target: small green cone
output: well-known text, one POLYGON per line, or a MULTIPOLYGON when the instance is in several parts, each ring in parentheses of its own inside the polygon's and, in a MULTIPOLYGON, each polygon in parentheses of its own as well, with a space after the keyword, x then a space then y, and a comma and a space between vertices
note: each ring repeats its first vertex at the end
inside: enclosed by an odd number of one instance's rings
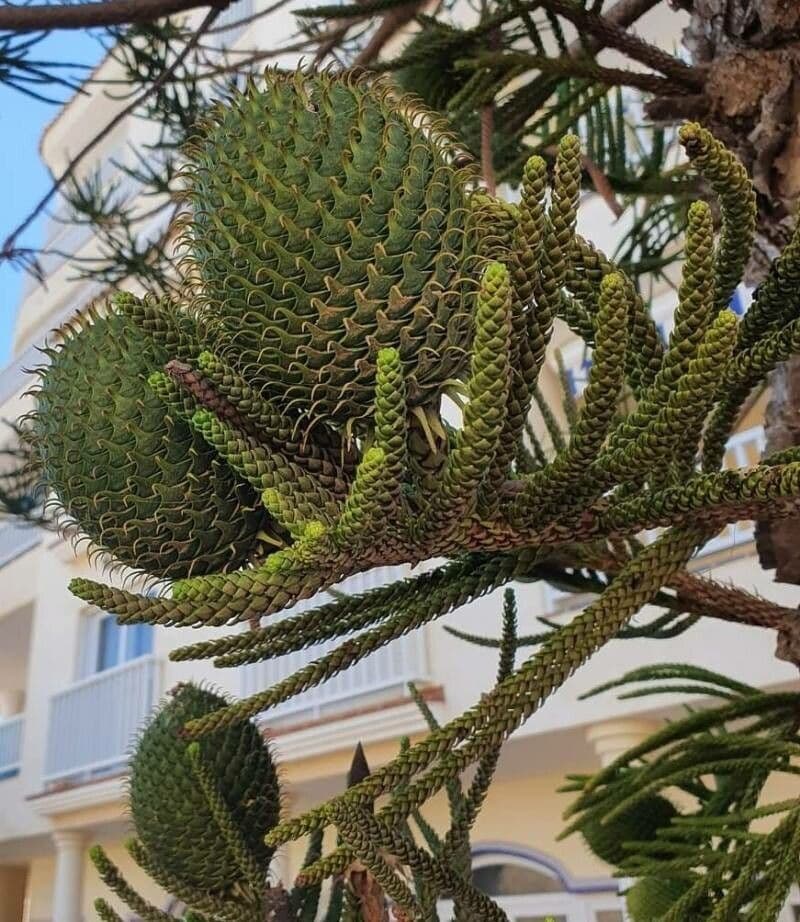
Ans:
POLYGON ((221 896, 248 884, 239 859, 222 834, 192 766, 190 746, 199 746, 203 766, 215 784, 244 847, 266 875, 273 851, 264 844, 264 836, 280 820, 281 794, 276 767, 266 742, 252 721, 243 721, 203 736, 198 743, 191 743, 180 735, 186 723, 226 706, 229 702, 218 694, 192 684, 180 685, 140 736, 130 766, 130 809, 137 835, 153 863, 191 892, 221 896))

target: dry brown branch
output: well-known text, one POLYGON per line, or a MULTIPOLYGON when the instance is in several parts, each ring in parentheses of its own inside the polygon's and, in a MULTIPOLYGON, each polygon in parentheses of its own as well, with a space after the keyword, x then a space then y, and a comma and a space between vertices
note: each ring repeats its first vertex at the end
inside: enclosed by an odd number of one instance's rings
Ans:
POLYGON ((600 41, 603 47, 609 47, 621 51, 631 60, 637 61, 687 86, 701 89, 705 81, 705 73, 703 69, 685 64, 673 55, 645 41, 609 17, 603 16, 584 9, 568 0, 540 0, 542 6, 570 21, 581 34, 588 34, 600 41))
POLYGON ((426 3, 428 0, 413 0, 408 4, 394 8, 385 14, 365 46, 357 56, 355 62, 359 66, 367 66, 377 58, 387 43, 394 37, 397 32, 411 21, 426 3))
POLYGON ((706 578, 684 571, 672 578, 669 585, 676 590, 678 599, 694 612, 726 621, 777 630, 785 629, 789 623, 800 620, 797 610, 776 604, 733 586, 728 586, 711 579, 706 578))
POLYGON ((683 571, 671 579, 669 585, 677 591, 679 601, 685 602, 687 607, 699 614, 735 623, 775 630, 778 635, 776 657, 800 667, 800 612, 796 609, 781 606, 732 586, 727 586, 683 571))
POLYGON ((82 29, 115 25, 148 23, 158 19, 200 7, 211 7, 213 11, 220 12, 229 6, 230 0, 105 0, 100 2, 31 5, 9 4, 0 6, 0 31, 25 32, 59 29, 82 29))

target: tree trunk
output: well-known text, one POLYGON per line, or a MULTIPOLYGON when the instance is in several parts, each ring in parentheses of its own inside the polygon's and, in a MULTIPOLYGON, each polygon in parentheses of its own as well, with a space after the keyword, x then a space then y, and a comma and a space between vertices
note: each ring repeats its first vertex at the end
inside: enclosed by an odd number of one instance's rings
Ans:
MULTIPOLYGON (((706 69, 707 76, 703 94, 688 104, 695 107, 692 113, 740 156, 752 176, 758 196, 759 230, 755 253, 748 270, 748 283, 757 284, 788 239, 800 204, 800 2, 796 0, 684 0, 681 4, 692 16, 683 37, 695 65, 706 69)), ((771 377, 772 394, 766 416, 767 451, 800 445, 800 357, 778 367, 771 377)), ((757 525, 757 544, 762 566, 775 570, 778 581, 800 584, 800 517, 757 525)), ((680 100, 655 100, 652 104, 653 116, 666 115, 680 100)))
POLYGON ((706 110, 703 122, 737 153, 750 171, 758 194, 762 235, 752 270, 757 281, 788 237, 800 195, 800 2, 789 0, 692 0, 690 23, 683 36, 695 65, 707 69, 704 91, 706 110))

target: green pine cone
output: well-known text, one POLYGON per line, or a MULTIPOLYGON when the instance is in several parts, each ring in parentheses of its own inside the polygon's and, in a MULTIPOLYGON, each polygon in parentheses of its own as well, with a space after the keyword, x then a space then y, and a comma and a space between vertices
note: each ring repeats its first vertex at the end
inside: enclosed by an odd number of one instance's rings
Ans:
MULTIPOLYGON (((659 922, 670 909, 675 902, 683 896, 694 882, 691 878, 682 877, 677 878, 646 877, 641 879, 626 892, 626 901, 627 909, 631 922, 659 922)), ((705 916, 697 916, 698 920, 705 916)))
POLYGON ((128 315, 112 312, 103 317, 92 309, 61 330, 62 342, 50 351, 51 363, 43 372, 32 426, 47 485, 57 498, 65 516, 73 520, 98 549, 112 555, 119 563, 154 576, 171 579, 216 572, 244 565, 258 546, 257 532, 268 523, 255 491, 229 469, 210 447, 149 388, 146 378, 173 357, 149 337, 128 315))
POLYGON ((624 843, 651 841, 655 840, 658 830, 669 825, 673 817, 679 813, 670 801, 659 795, 654 795, 638 803, 629 811, 623 813, 607 822, 593 819, 581 827, 581 832, 593 853, 614 867, 620 867, 632 853, 623 847, 624 843))
POLYGON ((202 791, 191 763, 189 747, 199 745, 202 762, 216 785, 243 844, 266 875, 272 852, 264 843, 264 836, 280 820, 281 794, 276 767, 267 744, 253 723, 249 719, 207 734, 194 745, 180 735, 186 723, 229 705, 228 699, 191 683, 178 686, 139 738, 131 761, 129 787, 130 809, 135 830, 154 866, 195 894, 223 896, 248 883, 237 855, 227 842, 202 791))
POLYGON ((399 350, 410 406, 424 405, 467 366, 475 286, 465 283, 472 271, 475 231, 467 232, 471 168, 453 166, 452 155, 458 150, 437 116, 381 80, 339 74, 269 71, 260 85, 251 84, 204 125, 189 152, 188 195, 195 212, 185 240, 202 280, 202 312, 214 351, 285 412, 295 412, 310 421, 352 422, 372 413, 378 352, 387 346, 399 350))

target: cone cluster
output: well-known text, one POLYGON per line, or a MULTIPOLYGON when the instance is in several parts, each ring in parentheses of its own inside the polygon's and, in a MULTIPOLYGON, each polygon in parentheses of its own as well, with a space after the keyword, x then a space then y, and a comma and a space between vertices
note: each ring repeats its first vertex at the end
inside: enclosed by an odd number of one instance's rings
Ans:
MULTIPOLYGON (((130 623, 207 627, 249 620, 253 629, 179 648, 175 660, 213 658, 220 667, 256 662, 326 641, 343 641, 271 688, 232 704, 198 690, 177 695, 142 738, 133 762, 132 807, 145 849, 178 880, 225 889, 243 880, 252 893, 270 848, 335 825, 342 842, 306 869, 308 880, 342 873, 358 851, 402 905, 409 892, 373 846, 376 838, 417 872, 460 894, 478 918, 503 918, 396 830, 426 801, 476 762, 488 776, 503 742, 596 651, 628 627, 633 616, 683 577, 694 552, 725 526, 745 518, 788 515, 800 510, 800 455, 789 450, 746 470, 720 470, 725 444, 749 391, 800 344, 800 233, 776 263, 750 314, 741 323, 726 306, 753 244, 754 190, 735 157, 698 125, 684 126, 681 141, 719 199, 720 229, 707 203, 694 203, 687 218, 686 255, 673 332, 665 345, 627 275, 576 233, 582 160, 578 138, 562 137, 552 166, 532 157, 524 171, 519 205, 506 204, 483 190, 435 116, 379 79, 300 72, 270 73, 216 111, 195 140, 186 177, 193 216, 185 231, 188 305, 168 312, 128 295, 76 321, 51 351, 33 421, 51 490, 85 534, 119 561, 170 582, 162 595, 140 594, 82 578, 71 583, 74 594, 130 623), (554 569, 591 584, 598 597, 568 624, 554 627, 519 667, 513 660, 479 703, 325 805, 277 825, 278 796, 271 760, 248 720, 354 665, 385 644, 514 579, 547 579, 554 569), (568 432, 543 397, 540 383, 556 318, 584 337, 594 356, 588 385, 580 400, 567 405, 568 432), (261 619, 367 569, 445 557, 432 573, 261 625, 261 619), (553 443, 545 446, 527 422, 535 402, 553 443), (463 408, 457 426, 443 416, 445 395, 463 408), (659 532, 646 546, 639 538, 646 529, 659 532)), ((656 797, 624 821, 634 827, 670 820, 670 804, 656 797)), ((701 615, 679 596, 667 596, 689 618, 701 615)))

